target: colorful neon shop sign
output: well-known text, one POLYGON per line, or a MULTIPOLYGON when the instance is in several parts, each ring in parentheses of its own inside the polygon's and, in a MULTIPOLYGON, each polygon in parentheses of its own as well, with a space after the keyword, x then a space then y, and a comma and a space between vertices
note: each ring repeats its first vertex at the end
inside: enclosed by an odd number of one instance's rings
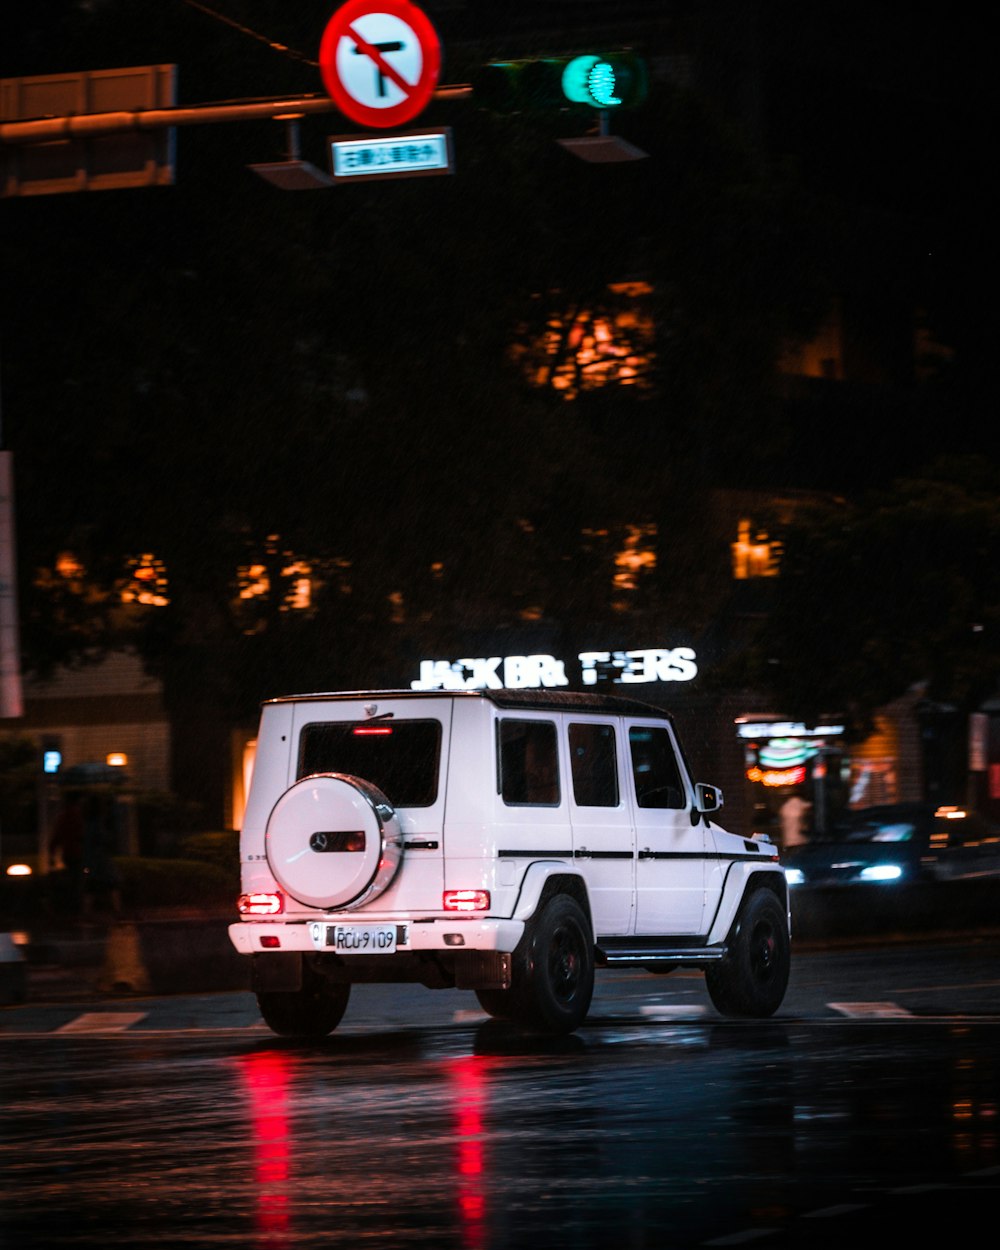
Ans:
POLYGON ((554 688, 571 685, 594 686, 605 684, 639 684, 693 680, 698 673, 695 654, 692 648, 679 647, 671 649, 656 648, 621 651, 588 651, 579 653, 567 674, 567 662, 546 654, 447 660, 424 660, 420 662, 420 676, 409 684, 413 690, 457 690, 554 688))

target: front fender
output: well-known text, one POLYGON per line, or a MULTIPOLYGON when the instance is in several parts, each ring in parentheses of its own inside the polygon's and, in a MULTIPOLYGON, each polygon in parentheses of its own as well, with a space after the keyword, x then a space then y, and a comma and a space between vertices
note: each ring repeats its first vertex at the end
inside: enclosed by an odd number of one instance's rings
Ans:
POLYGON ((769 888, 776 894, 785 909, 788 926, 791 933, 791 919, 787 885, 783 869, 778 865, 763 865, 751 862, 738 861, 731 864, 727 872, 718 907, 706 939, 708 945, 721 944, 725 942, 742 903, 747 894, 758 888, 769 888))

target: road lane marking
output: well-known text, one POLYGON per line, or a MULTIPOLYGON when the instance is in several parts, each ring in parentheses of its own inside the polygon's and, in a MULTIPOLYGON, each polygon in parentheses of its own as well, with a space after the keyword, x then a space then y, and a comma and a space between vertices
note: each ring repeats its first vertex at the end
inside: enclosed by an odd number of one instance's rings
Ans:
POLYGON ((54 1031, 58 1033, 89 1033, 122 1032, 146 1018, 147 1012, 88 1012, 76 1017, 54 1031))
POLYGON ((706 1246, 733 1246, 745 1244, 775 1235, 781 1230, 774 1228, 759 1228, 757 1229, 749 1229, 701 1243, 706 1246))
POLYGON ((881 1019, 896 1018, 912 1018, 912 1013, 892 1002, 836 1002, 827 1004, 829 1008, 843 1015, 855 1018, 877 1018, 881 1019))
POLYGON ((930 1193, 956 1188, 952 1182, 926 1182, 897 1187, 890 1187, 885 1191, 891 1195, 906 1195, 930 1193))

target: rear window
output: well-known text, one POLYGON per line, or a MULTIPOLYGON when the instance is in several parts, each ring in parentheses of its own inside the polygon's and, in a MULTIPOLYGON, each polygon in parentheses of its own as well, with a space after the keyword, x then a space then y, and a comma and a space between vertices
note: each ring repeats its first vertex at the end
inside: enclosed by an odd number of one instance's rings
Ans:
POLYGON ((305 726, 300 738, 298 778, 320 773, 342 773, 358 777, 373 784, 385 794, 394 807, 430 807, 437 799, 442 733, 441 723, 434 720, 370 721, 319 723, 305 726))

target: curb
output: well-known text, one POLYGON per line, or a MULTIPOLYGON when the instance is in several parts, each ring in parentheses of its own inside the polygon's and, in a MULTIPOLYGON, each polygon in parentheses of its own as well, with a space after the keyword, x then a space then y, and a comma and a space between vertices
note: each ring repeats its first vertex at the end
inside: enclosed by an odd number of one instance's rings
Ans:
MULTIPOLYGON (((32 935, 0 933, 0 1006, 32 1001, 84 1001, 129 994, 164 995, 251 990, 250 958, 235 951, 227 932, 233 916, 173 913, 109 921, 67 932, 32 935)), ((858 948, 869 946, 995 939, 1000 933, 1000 882, 994 881, 897 890, 892 887, 843 888, 823 891, 795 890, 792 897, 792 949, 858 948)))

